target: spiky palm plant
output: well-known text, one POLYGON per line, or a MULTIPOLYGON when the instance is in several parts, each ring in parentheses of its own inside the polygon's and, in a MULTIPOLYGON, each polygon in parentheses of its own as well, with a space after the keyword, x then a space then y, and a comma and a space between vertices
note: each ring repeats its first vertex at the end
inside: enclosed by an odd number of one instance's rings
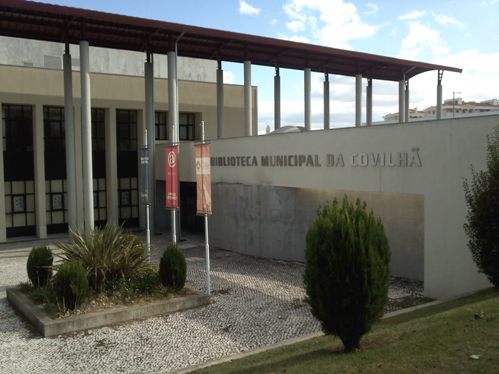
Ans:
POLYGON ((71 241, 68 243, 59 243, 58 248, 63 252, 60 256, 64 262, 69 261, 82 263, 88 271, 88 275, 90 286, 95 290, 103 290, 106 282, 121 278, 128 278, 142 274, 149 266, 146 258, 144 254, 144 246, 140 239, 131 233, 126 231, 122 227, 108 224, 102 229, 96 229, 90 233, 88 237, 81 233, 73 232, 71 241))

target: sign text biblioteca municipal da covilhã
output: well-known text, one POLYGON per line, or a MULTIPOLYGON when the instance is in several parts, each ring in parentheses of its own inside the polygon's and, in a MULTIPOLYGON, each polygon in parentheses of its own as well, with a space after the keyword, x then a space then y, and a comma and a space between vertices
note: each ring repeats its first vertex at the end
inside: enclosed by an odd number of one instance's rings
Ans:
POLYGON ((211 157, 211 166, 216 167, 318 167, 343 167, 347 166, 356 167, 422 167, 422 163, 418 148, 414 148, 407 152, 358 152, 347 155, 340 153, 328 153, 324 155, 314 154, 267 155, 257 156, 253 155, 239 156, 223 156, 211 157))

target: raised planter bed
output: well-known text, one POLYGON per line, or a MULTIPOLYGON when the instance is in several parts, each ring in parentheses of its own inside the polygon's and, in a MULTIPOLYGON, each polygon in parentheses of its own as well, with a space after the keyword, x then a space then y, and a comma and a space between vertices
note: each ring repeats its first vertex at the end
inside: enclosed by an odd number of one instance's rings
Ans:
POLYGON ((42 305, 36 305, 22 292, 16 288, 6 288, 8 302, 20 313, 45 337, 49 337, 120 323, 157 316, 199 307, 209 304, 209 296, 196 294, 176 297, 163 300, 152 301, 141 305, 118 306, 113 308, 78 315, 55 319, 50 317, 44 310, 42 305))

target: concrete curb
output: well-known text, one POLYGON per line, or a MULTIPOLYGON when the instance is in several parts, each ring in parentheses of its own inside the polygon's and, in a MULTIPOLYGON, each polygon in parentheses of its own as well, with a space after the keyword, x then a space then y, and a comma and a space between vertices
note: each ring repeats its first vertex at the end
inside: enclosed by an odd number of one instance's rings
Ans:
POLYGON ((8 302, 27 319, 31 322, 40 333, 45 337, 49 337, 95 328, 161 315, 177 312, 198 307, 209 304, 210 300, 209 296, 205 295, 190 295, 164 300, 156 301, 142 305, 126 306, 90 313, 58 319, 53 319, 48 316, 41 305, 36 305, 24 294, 16 288, 6 288, 8 302))

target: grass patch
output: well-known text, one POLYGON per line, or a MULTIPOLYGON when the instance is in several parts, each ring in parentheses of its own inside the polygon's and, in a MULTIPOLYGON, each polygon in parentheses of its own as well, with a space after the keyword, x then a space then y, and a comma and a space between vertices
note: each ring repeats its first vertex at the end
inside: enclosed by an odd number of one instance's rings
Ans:
POLYGON ((361 351, 345 355, 339 338, 324 336, 288 346, 278 348, 228 363, 207 368, 196 372, 203 373, 323 373, 327 372, 350 373, 452 373, 460 372, 473 373, 499 373, 499 293, 494 290, 488 290, 470 296, 383 320, 376 324, 372 332, 365 336, 361 343, 361 351), (470 355, 477 355, 479 359, 471 359, 470 355))

